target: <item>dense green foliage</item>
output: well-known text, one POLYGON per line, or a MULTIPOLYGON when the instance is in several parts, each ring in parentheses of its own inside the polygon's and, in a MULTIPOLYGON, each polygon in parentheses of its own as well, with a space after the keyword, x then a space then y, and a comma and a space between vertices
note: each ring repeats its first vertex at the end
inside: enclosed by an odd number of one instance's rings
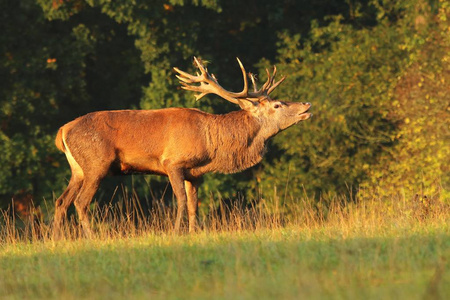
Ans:
MULTIPOLYGON (((118 1, 94 0, 53 1, 35 0, 12 1, 1 0, 0 91, 0 204, 9 203, 14 195, 31 193, 36 203, 63 190, 69 171, 64 156, 56 151, 52 141, 58 127, 81 114, 96 110, 129 108, 146 109, 175 106, 198 107, 208 112, 223 113, 235 109, 233 105, 211 96, 195 104, 192 95, 181 90, 171 69, 174 65, 192 71, 191 59, 194 54, 211 62, 210 69, 220 76, 221 84, 230 89, 239 89, 241 81, 235 57, 240 57, 249 71, 264 74, 264 68, 274 64, 289 77, 276 93, 281 99, 313 102, 313 118, 279 135, 270 143, 267 156, 261 165, 238 175, 208 175, 202 190, 203 196, 220 191, 224 197, 233 197, 244 190, 246 195, 273 197, 275 189, 289 197, 303 192, 321 194, 350 191, 361 186, 371 188, 385 181, 392 189, 381 187, 378 192, 435 195, 439 193, 448 195, 450 150, 449 142, 450 28, 450 3, 443 0, 385 1, 269 1, 174 0, 118 1)), ((151 177, 152 188, 164 190, 165 184, 157 185, 162 180, 151 177)))

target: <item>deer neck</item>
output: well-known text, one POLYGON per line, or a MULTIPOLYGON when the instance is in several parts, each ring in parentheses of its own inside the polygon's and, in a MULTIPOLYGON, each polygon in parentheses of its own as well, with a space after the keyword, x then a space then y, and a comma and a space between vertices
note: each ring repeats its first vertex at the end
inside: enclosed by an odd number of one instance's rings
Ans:
POLYGON ((222 115, 215 115, 213 122, 208 128, 208 135, 207 137, 209 145, 212 171, 224 173, 235 173, 251 167, 255 165, 261 161, 265 152, 265 145, 266 139, 263 135, 261 129, 261 125, 258 120, 245 111, 241 110, 222 115))

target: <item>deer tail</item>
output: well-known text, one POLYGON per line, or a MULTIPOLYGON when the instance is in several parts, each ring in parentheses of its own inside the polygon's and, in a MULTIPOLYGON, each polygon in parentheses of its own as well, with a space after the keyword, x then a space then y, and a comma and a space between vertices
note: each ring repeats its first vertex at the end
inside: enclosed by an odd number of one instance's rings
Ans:
POLYGON ((63 152, 65 152, 66 149, 64 143, 62 134, 63 128, 64 127, 61 127, 58 132, 55 139, 55 144, 58 149, 63 152))

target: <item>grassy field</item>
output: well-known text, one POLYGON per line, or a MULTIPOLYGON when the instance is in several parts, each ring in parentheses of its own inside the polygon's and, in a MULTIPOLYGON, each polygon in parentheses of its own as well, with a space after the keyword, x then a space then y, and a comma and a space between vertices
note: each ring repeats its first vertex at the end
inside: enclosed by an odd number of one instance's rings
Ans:
POLYGON ((118 217, 117 213, 99 210, 95 223, 96 237, 87 239, 80 237, 76 225, 67 224, 67 239, 55 241, 50 238, 48 226, 40 225, 33 229, 16 230, 10 222, 3 224, 0 233, 0 298, 9 299, 41 298, 74 299, 118 299, 122 298, 139 299, 302 299, 447 299, 450 294, 450 272, 448 268, 450 259, 449 206, 439 199, 433 203, 396 200, 392 201, 373 200, 344 205, 337 201, 321 206, 301 199, 296 205, 276 207, 277 213, 268 213, 264 203, 243 210, 236 206, 221 217, 216 214, 202 215, 204 229, 195 234, 177 236, 171 233, 172 215, 168 213, 163 221, 160 211, 149 219, 137 221, 131 214, 126 217, 118 217))

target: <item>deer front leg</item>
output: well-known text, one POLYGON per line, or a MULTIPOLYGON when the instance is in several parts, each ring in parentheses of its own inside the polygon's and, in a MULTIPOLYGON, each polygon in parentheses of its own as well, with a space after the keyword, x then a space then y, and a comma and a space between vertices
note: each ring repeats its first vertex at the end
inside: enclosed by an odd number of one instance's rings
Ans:
POLYGON ((194 181, 185 181, 185 185, 187 196, 188 203, 187 201, 189 220, 189 231, 190 233, 196 231, 198 228, 197 214, 198 208, 198 186, 199 186, 198 182, 194 181))
POLYGON ((172 188, 177 200, 177 206, 178 206, 176 219, 175 226, 175 231, 177 234, 180 233, 181 226, 184 215, 187 208, 187 198, 186 191, 184 185, 184 175, 182 169, 171 169, 168 173, 169 180, 171 184, 172 188))

